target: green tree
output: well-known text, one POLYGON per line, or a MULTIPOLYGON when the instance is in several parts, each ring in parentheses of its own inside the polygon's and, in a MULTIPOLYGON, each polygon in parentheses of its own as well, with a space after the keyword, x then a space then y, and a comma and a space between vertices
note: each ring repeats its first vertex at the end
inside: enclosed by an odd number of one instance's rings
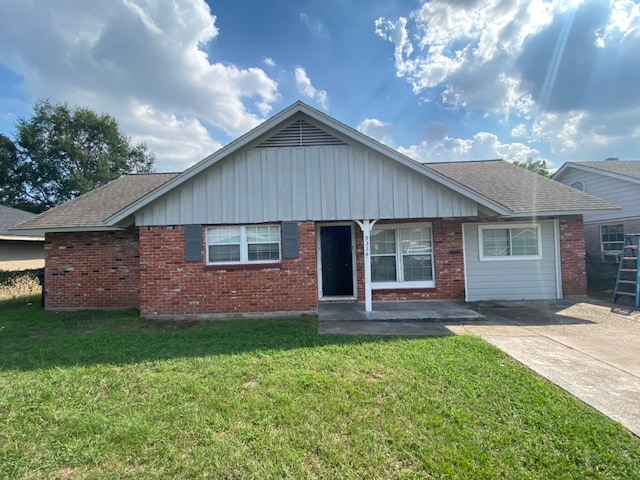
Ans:
POLYGON ((17 206, 17 200, 20 196, 20 188, 19 181, 16 177, 17 173, 16 168, 18 164, 18 158, 16 146, 9 138, 0 133, 0 204, 13 206, 17 206))
POLYGON ((134 144, 119 129, 117 121, 108 114, 98 114, 87 108, 77 107, 71 108, 66 104, 53 104, 46 99, 35 103, 33 116, 29 119, 19 119, 17 123, 15 142, 12 148, 7 137, 0 138, 0 160, 9 164, 5 177, 0 177, 1 198, 10 205, 36 212, 40 212, 65 202, 98 187, 127 173, 140 173, 152 171, 155 158, 144 143, 134 144))
POLYGON ((525 161, 521 162, 517 161, 514 161, 513 164, 548 178, 552 175, 545 160, 534 160, 530 157, 525 161))

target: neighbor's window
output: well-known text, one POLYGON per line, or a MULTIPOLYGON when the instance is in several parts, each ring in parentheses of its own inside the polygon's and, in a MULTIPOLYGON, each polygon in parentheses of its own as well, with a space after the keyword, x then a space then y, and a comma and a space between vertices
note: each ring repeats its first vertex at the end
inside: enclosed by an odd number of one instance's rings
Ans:
POLYGON ((619 261, 619 257, 622 252, 624 245, 624 228, 623 224, 618 224, 614 225, 600 225, 602 261, 609 263, 615 263, 619 261))
POLYGON ((276 262, 280 260, 280 227, 276 225, 261 225, 257 226, 237 226, 211 227, 207 228, 207 263, 213 264, 222 263, 261 263, 276 262))
POLYGON ((538 225, 520 225, 507 227, 501 226, 479 226, 480 254, 480 260, 526 259, 536 259, 541 258, 540 229, 538 225))
POLYGON ((433 286, 433 263, 432 230, 429 224, 416 226, 381 226, 371 231, 371 271, 373 287, 382 288, 415 287, 415 286, 428 287, 433 286))

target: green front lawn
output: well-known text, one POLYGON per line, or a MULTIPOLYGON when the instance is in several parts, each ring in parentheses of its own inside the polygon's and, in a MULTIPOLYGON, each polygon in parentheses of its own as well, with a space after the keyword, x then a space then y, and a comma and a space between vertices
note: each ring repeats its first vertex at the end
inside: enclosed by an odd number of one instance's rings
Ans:
POLYGON ((163 324, 139 319, 136 312, 44 313, 36 300, 32 305, 0 303, 0 478, 298 478, 470 478, 477 479, 640 478, 640 441, 623 428, 537 376, 480 339, 469 336, 408 339, 353 338, 315 335, 315 318, 190 324, 163 324))

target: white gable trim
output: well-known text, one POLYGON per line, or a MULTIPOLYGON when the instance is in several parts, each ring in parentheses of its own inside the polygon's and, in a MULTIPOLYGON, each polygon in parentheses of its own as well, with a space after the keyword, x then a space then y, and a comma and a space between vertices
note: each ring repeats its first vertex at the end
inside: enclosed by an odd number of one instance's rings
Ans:
POLYGON ((391 159, 420 174, 445 186, 457 193, 500 215, 510 216, 511 212, 504 207, 484 197, 413 160, 328 116, 302 102, 298 101, 226 146, 220 149, 161 186, 106 220, 105 225, 114 226, 126 219, 145 206, 201 173, 213 165, 264 136, 270 131, 300 113, 308 117, 320 126, 325 126, 336 131, 339 135, 359 143, 391 159))

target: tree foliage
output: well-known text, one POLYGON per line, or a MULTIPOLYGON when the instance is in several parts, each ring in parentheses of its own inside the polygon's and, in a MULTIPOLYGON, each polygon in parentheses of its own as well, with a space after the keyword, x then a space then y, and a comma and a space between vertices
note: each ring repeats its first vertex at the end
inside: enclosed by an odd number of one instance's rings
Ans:
POLYGON ((0 166, 4 171, 0 179, 0 201, 8 205, 36 212, 40 212, 65 202, 98 187, 127 173, 139 173, 152 171, 155 158, 144 143, 132 144, 129 138, 120 131, 117 121, 108 114, 98 114, 87 108, 77 107, 71 108, 66 104, 53 104, 46 99, 35 103, 33 115, 30 119, 18 119, 14 143, 5 135, 0 135, 0 166))
POLYGON ((548 178, 552 175, 545 160, 534 160, 531 158, 527 158, 527 160, 522 162, 516 161, 513 162, 514 165, 521 167, 538 174, 548 178))

